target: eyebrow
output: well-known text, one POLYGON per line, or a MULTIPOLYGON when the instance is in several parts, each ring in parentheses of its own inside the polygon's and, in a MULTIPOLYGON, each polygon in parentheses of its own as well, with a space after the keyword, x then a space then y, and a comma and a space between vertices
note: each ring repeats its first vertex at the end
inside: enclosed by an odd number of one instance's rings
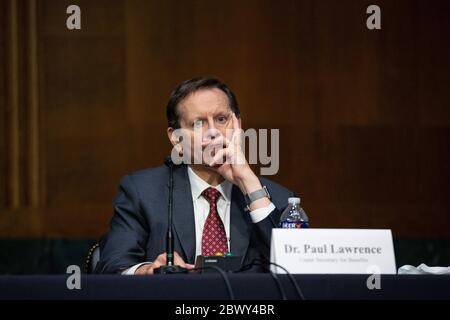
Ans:
MULTIPOLYGON (((222 116, 229 116, 230 114, 230 112, 219 111, 219 112, 213 115, 213 117, 222 116)), ((206 119, 207 119, 207 116, 205 116, 199 115, 201 116, 196 116, 192 118, 193 119, 188 121, 190 122, 197 120, 206 119)))

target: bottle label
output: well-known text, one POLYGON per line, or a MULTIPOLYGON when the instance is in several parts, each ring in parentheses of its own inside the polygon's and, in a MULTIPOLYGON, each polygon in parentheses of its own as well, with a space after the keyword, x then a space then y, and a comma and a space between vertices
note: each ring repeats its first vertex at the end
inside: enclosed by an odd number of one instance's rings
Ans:
POLYGON ((281 223, 281 228, 288 228, 286 229, 294 228, 298 229, 303 228, 309 228, 309 226, 307 222, 293 222, 285 221, 281 223))

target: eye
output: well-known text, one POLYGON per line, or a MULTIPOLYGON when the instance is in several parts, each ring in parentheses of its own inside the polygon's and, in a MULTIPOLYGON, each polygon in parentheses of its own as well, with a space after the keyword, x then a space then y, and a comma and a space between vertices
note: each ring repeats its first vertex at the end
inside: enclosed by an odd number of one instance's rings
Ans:
POLYGON ((228 118, 226 116, 222 115, 217 117, 217 122, 221 124, 225 124, 227 122, 228 118))
POLYGON ((203 127, 203 120, 199 119, 197 119, 192 123, 192 127, 195 128, 199 128, 203 127))

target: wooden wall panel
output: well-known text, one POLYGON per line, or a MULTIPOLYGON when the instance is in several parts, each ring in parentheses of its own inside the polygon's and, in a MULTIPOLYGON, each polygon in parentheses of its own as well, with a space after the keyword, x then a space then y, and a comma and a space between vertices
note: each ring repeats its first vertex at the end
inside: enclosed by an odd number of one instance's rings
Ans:
MULTIPOLYGON (((237 94, 246 128, 280 128, 281 147, 280 172, 273 178, 301 195, 314 227, 392 228, 396 236, 450 237, 450 151, 449 147, 450 129, 449 61, 450 5, 448 1, 377 1, 382 11, 382 31, 368 31, 365 25, 367 1, 276 1, 262 0, 240 1, 177 1, 173 0, 77 1, 82 11, 82 30, 70 31, 65 28, 65 10, 71 1, 39 0, 36 9, 39 26, 37 34, 38 52, 34 55, 25 50, 27 62, 20 73, 20 80, 30 84, 34 56, 38 65, 38 168, 28 170, 38 172, 39 204, 36 209, 26 200, 18 210, 2 208, 0 233, 7 236, 95 237, 105 231, 111 215, 111 201, 121 176, 133 170, 159 165, 170 150, 166 135, 165 107, 170 91, 181 81, 197 75, 215 75, 223 79, 237 94)), ((27 126, 25 150, 29 153, 32 127, 27 126)), ((21 45, 30 45, 30 31, 19 37, 21 45)), ((25 199, 31 199, 30 179, 25 179, 25 199)), ((21 14, 20 28, 27 30, 29 16, 21 14)), ((9 50, 2 39, 0 58, 4 61, 9 50)), ((27 169, 36 164, 26 152, 24 164, 27 169)), ((23 108, 29 116, 32 104, 26 99, 23 108)), ((4 95, 0 101, 3 115, 7 109, 4 95)), ((2 3, 0 17, 6 17, 7 7, 2 3)), ((3 167, 8 167, 8 156, 2 155, 3 167)), ((11 173, 3 169, 2 184, 11 173)), ((24 9, 30 8, 29 1, 19 1, 24 9)), ((8 131, 4 122, 0 126, 1 132, 8 131)), ((25 97, 33 96, 29 87, 25 97)), ((0 82, 2 89, 9 84, 0 82)))
POLYGON ((42 31, 44 76, 43 93, 45 101, 46 135, 46 201, 45 224, 51 233, 57 235, 91 235, 105 228, 110 210, 110 202, 120 176, 125 168, 131 166, 127 162, 127 137, 129 130, 126 113, 125 96, 125 52, 124 8, 122 1, 115 1, 113 5, 108 1, 81 1, 77 4, 81 7, 82 29, 72 31, 65 28, 66 9, 71 1, 43 1, 43 10, 46 16, 42 31), (103 217, 100 223, 97 217, 103 217))
POLYGON ((7 193, 6 184, 6 159, 7 155, 6 151, 7 145, 6 146, 7 139, 5 135, 6 129, 6 97, 5 93, 6 83, 6 31, 7 22, 6 19, 6 4, 3 0, 0 4, 0 77, 0 114, 0 208, 5 208, 7 202, 6 191, 7 193))

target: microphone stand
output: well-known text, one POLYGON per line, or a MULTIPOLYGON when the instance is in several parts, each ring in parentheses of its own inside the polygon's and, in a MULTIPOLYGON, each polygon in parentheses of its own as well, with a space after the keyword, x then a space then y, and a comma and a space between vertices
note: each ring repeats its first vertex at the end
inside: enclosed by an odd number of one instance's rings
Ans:
POLYGON ((169 188, 168 211, 168 227, 166 237, 166 255, 167 253, 166 261, 166 265, 154 269, 154 274, 168 274, 187 273, 188 271, 187 269, 180 266, 174 265, 174 253, 173 230, 173 176, 174 164, 170 156, 165 158, 165 163, 169 168, 169 188))

